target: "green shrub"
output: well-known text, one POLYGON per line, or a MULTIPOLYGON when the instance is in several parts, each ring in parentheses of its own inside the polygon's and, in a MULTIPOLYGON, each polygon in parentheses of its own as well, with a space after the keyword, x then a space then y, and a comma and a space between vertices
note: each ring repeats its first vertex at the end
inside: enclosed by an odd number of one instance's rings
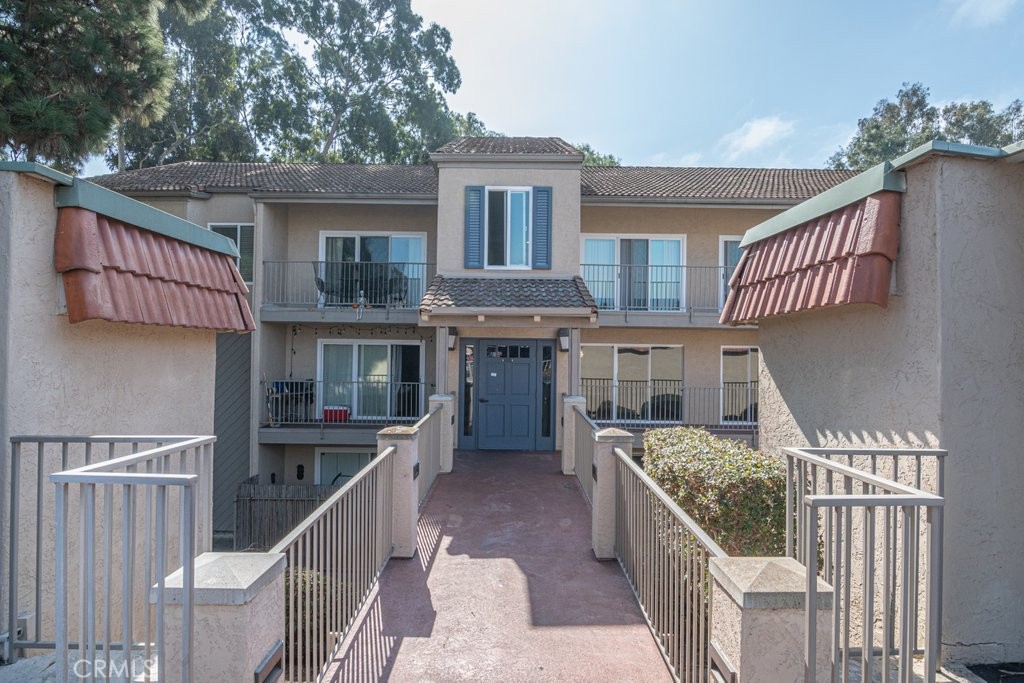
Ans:
POLYGON ((644 438, 644 469, 683 510, 689 515, 730 555, 749 556, 782 556, 785 550, 785 464, 778 458, 753 450, 741 442, 715 437, 704 429, 679 427, 646 431, 644 438))

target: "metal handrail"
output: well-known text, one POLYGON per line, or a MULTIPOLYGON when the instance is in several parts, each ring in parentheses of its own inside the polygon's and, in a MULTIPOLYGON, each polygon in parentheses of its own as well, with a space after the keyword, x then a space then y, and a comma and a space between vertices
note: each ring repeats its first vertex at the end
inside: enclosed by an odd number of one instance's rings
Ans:
POLYGON ((285 619, 286 635, 283 665, 286 679, 295 683, 321 680, 377 581, 393 550, 392 519, 396 447, 386 448, 365 467, 321 505, 270 551, 286 554, 288 569, 285 590, 285 619))
POLYGON ((720 313, 724 301, 727 284, 727 269, 721 266, 618 264, 581 263, 580 272, 600 310, 632 312, 681 313, 720 313))
POLYGON ((380 262, 301 260, 264 260, 263 305, 269 306, 313 308, 349 307, 383 307, 387 309, 417 309, 436 268, 435 264, 427 262, 394 261, 380 262))
POLYGON ((676 680, 693 682, 708 681, 710 632, 710 558, 727 556, 723 549, 688 515, 621 448, 614 448, 615 464, 615 508, 616 530, 615 553, 640 606, 662 655, 676 680))
MULTIPOLYGON (((134 651, 144 655, 147 667, 155 661, 157 676, 162 680, 167 674, 165 606, 169 602, 165 592, 168 570, 181 570, 181 681, 191 681, 195 558, 212 547, 212 488, 214 436, 173 437, 180 440, 165 445, 163 436, 97 436, 89 437, 16 437, 15 447, 37 440, 41 473, 45 443, 61 443, 63 469, 47 476, 56 488, 56 594, 54 620, 57 662, 67 663, 69 650, 77 650, 80 658, 95 666, 102 656, 109 671, 112 651, 121 650, 128 669, 134 670, 134 651), (115 444, 157 443, 153 448, 90 463, 90 446, 107 442, 109 456, 115 453, 115 444), (70 443, 86 444, 86 465, 68 468, 70 443), (71 487, 78 493, 78 534, 70 534, 71 487), (70 623, 74 614, 71 608, 78 609, 77 642, 72 641, 70 623), (119 582, 120 614, 113 608, 114 582, 119 582), (77 564, 73 569, 72 539, 78 543, 77 564), (71 576, 78 574, 78 591, 70 589, 71 576)), ((68 666, 57 666, 58 681, 68 681, 68 666)))
POLYGON ((805 680, 816 680, 817 626, 817 582, 819 576, 832 586, 833 620, 829 659, 836 679, 848 680, 852 658, 859 656, 864 680, 871 679, 875 655, 880 653, 883 681, 889 678, 891 657, 896 657, 897 680, 913 678, 913 655, 924 654, 926 680, 933 683, 938 668, 941 631, 942 541, 945 449, 797 448, 785 448, 787 485, 786 500, 786 553, 808 567, 805 610, 805 680), (919 648, 919 599, 922 569, 925 575, 924 648, 919 648), (935 493, 924 490, 924 458, 934 458, 935 493), (900 481, 901 463, 912 459, 911 484, 900 481), (875 648, 877 602, 881 610, 881 648, 875 648), (861 576, 853 576, 854 558, 858 558, 861 576), (890 465, 890 478, 882 475, 886 458, 890 465), (922 567, 921 538, 926 542, 922 567), (861 624, 857 624, 853 614, 859 611, 861 624), (862 509, 862 516, 854 517, 854 509, 862 509), (860 628, 858 647, 854 628, 860 628), (846 458, 843 464, 832 457, 846 458))

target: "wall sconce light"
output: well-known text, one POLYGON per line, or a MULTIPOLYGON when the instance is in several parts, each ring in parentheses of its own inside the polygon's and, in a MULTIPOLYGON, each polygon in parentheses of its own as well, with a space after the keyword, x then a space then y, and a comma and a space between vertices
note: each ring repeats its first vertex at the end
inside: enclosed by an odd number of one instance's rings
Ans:
POLYGON ((570 345, 570 331, 566 328, 560 328, 558 331, 558 337, 560 349, 561 351, 565 352, 569 351, 570 345))
POLYGON ((456 347, 458 333, 457 332, 457 328, 453 327, 448 327, 447 330, 448 332, 447 347, 449 351, 454 350, 456 347))

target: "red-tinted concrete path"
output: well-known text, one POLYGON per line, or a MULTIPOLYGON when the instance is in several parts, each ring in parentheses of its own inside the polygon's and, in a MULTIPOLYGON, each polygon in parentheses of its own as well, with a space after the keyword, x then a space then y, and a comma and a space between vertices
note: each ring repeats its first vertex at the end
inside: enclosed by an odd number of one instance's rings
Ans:
POLYGON ((558 454, 463 452, 456 456, 454 473, 438 477, 421 516, 419 550, 415 559, 390 561, 371 600, 343 647, 334 668, 336 681, 665 681, 671 678, 617 562, 596 562, 590 548, 590 511, 573 478, 560 475, 558 454))

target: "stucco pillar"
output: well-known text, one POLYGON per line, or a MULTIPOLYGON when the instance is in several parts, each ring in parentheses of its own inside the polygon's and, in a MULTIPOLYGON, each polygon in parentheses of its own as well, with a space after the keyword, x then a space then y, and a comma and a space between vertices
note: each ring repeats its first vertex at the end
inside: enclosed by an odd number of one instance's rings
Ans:
POLYGON ((454 429, 454 396, 450 394, 435 394, 429 398, 429 410, 433 411, 437 406, 441 406, 440 425, 440 472, 449 473, 453 470, 454 429))
MULTIPOLYGON (((253 680, 254 673, 264 660, 282 644, 285 636, 284 580, 286 559, 282 553, 204 553, 196 558, 193 598, 194 611, 192 647, 193 658, 192 681, 236 681, 253 680)), ((165 614, 165 642, 163 655, 167 682, 181 682, 182 635, 182 569, 177 570, 167 577, 164 590, 165 614)), ((159 594, 154 586, 150 593, 150 602, 156 603, 159 594)))
MULTIPOLYGON (((592 548, 597 559, 615 559, 616 513, 615 495, 616 472, 614 448, 618 448, 628 453, 632 453, 633 435, 629 432, 614 427, 598 431, 595 436, 593 470, 589 476, 594 476, 592 495, 592 548)), ((580 473, 576 476, 588 476, 588 473, 580 473)))
POLYGON ((575 408, 585 409, 586 400, 583 396, 569 395, 563 395, 563 412, 561 466, 563 475, 571 475, 575 473, 575 459, 576 437, 575 423, 576 419, 575 408))
POLYGON ((419 460, 418 456, 419 444, 419 433, 416 428, 409 426, 395 426, 383 429, 377 433, 379 453, 392 446, 396 448, 394 456, 392 527, 393 557, 410 558, 414 556, 417 548, 418 494, 417 480, 419 460))
POLYGON ((435 327, 435 388, 438 393, 443 393, 448 391, 448 374, 449 356, 450 352, 448 348, 449 332, 447 326, 435 327))
POLYGON ((572 395, 578 395, 582 391, 580 354, 581 350, 581 337, 579 328, 569 328, 570 336, 569 353, 569 382, 568 393, 572 395))
MULTIPOLYGON (((730 557, 710 559, 710 572, 713 578, 711 597, 711 658, 719 667, 735 672, 739 683, 805 680, 805 613, 806 569, 793 558, 749 557, 730 557)), ((816 680, 830 680, 829 652, 831 645, 832 611, 832 588, 818 577, 817 581, 816 680)))

